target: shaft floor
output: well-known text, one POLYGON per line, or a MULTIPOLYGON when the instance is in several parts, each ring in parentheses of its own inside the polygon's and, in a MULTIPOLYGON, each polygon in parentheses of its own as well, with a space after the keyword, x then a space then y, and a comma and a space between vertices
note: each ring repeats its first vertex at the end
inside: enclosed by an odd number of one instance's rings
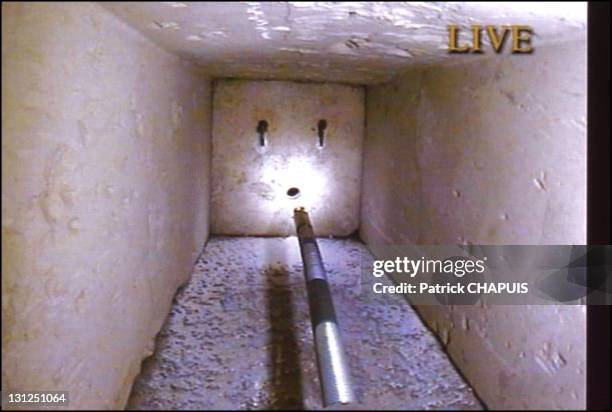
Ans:
MULTIPOLYGON (((172 310, 157 338, 155 353, 144 361, 142 371, 134 385, 128 405, 130 409, 322 409, 322 404, 306 292, 297 238, 244 238, 212 237, 196 265, 190 281, 177 293, 172 310)), ((326 268, 358 401, 357 408, 394 409, 481 409, 481 405, 450 362, 442 347, 409 305, 400 299, 392 302, 368 298, 374 294, 363 292, 369 277, 361 275, 362 259, 372 259, 366 248, 360 241, 343 239, 320 239, 319 244, 326 268)))

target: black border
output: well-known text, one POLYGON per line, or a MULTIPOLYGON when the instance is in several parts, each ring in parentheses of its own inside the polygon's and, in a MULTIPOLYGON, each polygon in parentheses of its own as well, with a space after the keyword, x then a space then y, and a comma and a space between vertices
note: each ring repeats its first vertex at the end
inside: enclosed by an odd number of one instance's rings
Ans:
MULTIPOLYGON (((610 245, 610 239, 610 126, 610 2, 588 2, 588 95, 587 100, 588 104, 587 183, 587 244, 610 245)), ((587 409, 610 410, 610 306, 598 305, 588 305, 587 310, 587 409)))

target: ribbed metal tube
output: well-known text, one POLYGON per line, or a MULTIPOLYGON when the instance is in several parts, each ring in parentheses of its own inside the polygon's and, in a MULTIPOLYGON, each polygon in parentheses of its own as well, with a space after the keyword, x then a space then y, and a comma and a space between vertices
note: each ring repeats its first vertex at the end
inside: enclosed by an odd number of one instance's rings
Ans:
POLYGON ((294 217, 304 268, 304 273, 306 279, 311 319, 314 335, 319 374, 322 388, 324 407, 340 404, 347 404, 355 401, 349 370, 342 344, 338 325, 324 266, 308 214, 304 208, 295 208, 294 217))

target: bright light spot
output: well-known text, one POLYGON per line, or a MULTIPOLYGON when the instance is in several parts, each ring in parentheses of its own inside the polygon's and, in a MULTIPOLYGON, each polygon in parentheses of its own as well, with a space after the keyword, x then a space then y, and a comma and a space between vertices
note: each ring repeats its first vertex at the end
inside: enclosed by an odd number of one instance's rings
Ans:
POLYGON ((263 169, 263 182, 272 182, 274 190, 274 201, 270 203, 270 211, 274 211, 279 209, 286 210, 287 216, 292 216, 294 207, 304 206, 309 211, 315 208, 321 207, 327 191, 327 179, 323 172, 316 167, 311 160, 305 157, 294 157, 286 159, 279 157, 275 159, 269 159, 263 169), (295 198, 291 198, 287 195, 287 191, 292 188, 299 188, 299 196, 295 198))

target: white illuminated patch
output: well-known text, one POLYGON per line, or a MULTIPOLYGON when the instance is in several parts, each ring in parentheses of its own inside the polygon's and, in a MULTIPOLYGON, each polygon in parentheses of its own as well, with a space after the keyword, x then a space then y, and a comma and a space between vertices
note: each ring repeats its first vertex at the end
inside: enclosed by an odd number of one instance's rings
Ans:
POLYGON ((303 206, 308 210, 315 208, 321 207, 327 191, 327 178, 308 158, 299 156, 288 159, 280 165, 275 162, 270 162, 263 166, 263 181, 270 182, 275 182, 274 187, 276 192, 274 197, 275 201, 270 205, 275 209, 281 208, 286 209, 288 214, 292 215, 292 211, 296 206, 295 199, 298 198, 289 196, 287 192, 289 188, 295 188, 299 189, 299 206, 303 206))

